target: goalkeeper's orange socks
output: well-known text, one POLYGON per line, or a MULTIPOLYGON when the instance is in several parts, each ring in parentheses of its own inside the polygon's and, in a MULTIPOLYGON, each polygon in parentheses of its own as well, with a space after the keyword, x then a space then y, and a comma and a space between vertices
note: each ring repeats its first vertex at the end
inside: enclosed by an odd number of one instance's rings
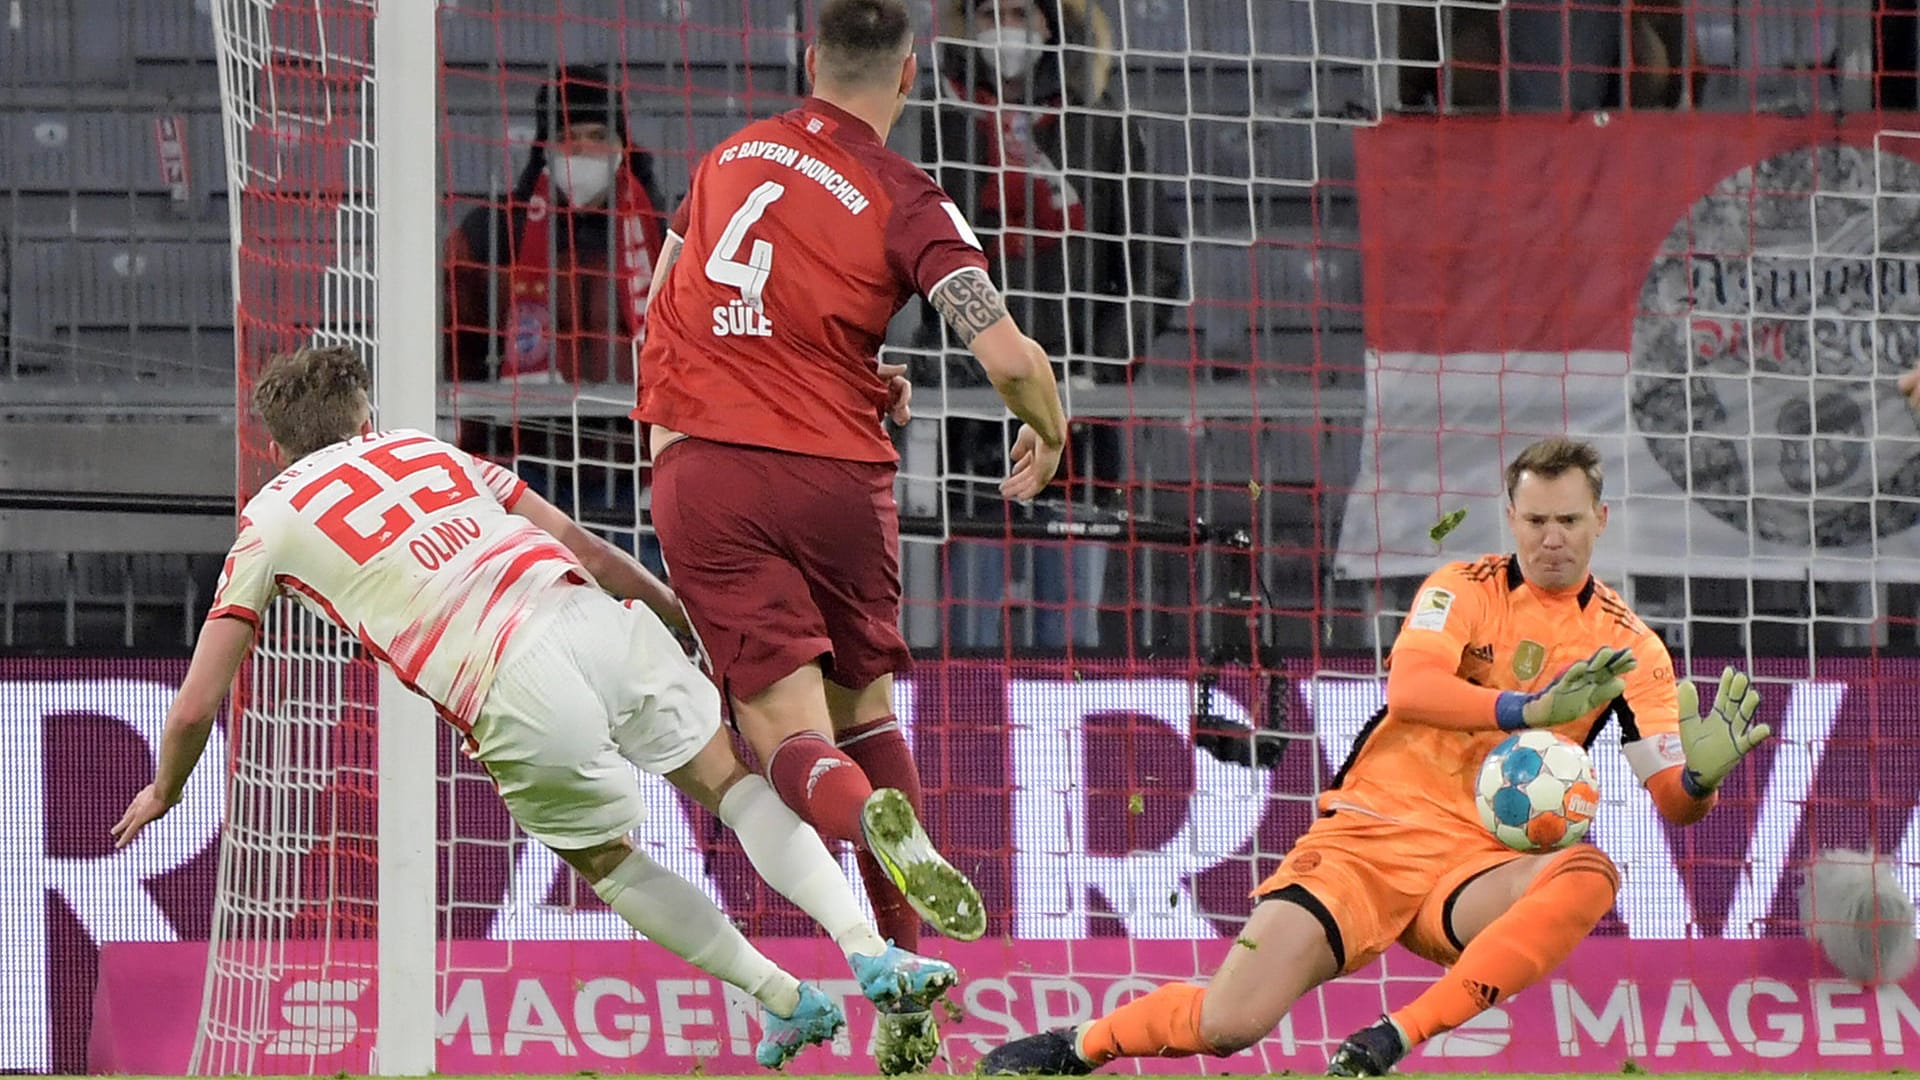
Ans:
POLYGON ((1443 977, 1408 1005, 1390 1016, 1411 1046, 1456 1027, 1541 978, 1562 962, 1612 908, 1618 888, 1618 874, 1610 859, 1597 849, 1583 844, 1565 850, 1551 860, 1512 907, 1479 933, 1443 977))
MULTIPOLYGON (((895 788, 904 794, 918 816, 922 808, 922 793, 917 767, 895 716, 889 715, 871 722, 859 725, 838 734, 837 747, 862 769, 873 788, 895 788)), ((867 851, 857 850, 857 861, 881 936, 901 948, 914 952, 919 950, 921 920, 887 872, 867 851)))
POLYGON ((863 769, 821 732, 803 731, 785 738, 765 764, 767 778, 789 808, 827 839, 852 841, 856 846, 865 846, 861 822, 863 806, 874 790, 863 769))
POLYGON ((1084 1060, 1096 1068, 1120 1057, 1180 1057, 1211 1052, 1200 1037, 1200 1018, 1205 989, 1189 984, 1167 984, 1122 1006, 1084 1028, 1080 1034, 1078 1050, 1084 1060))

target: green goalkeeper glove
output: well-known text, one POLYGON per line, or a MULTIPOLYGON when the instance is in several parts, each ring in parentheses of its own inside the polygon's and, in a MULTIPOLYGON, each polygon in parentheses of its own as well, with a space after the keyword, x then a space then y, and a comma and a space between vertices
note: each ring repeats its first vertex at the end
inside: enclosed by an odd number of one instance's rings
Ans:
POLYGON ((1698 799, 1715 790, 1738 762, 1771 735, 1770 725, 1752 721, 1762 697, 1748 676, 1730 666, 1723 670, 1710 711, 1704 716, 1700 714, 1698 688, 1689 680, 1680 680, 1676 687, 1679 729, 1686 768, 1682 778, 1688 791, 1698 799))
POLYGON ((1630 650, 1602 647, 1588 658, 1575 662, 1546 688, 1530 695, 1514 691, 1502 693, 1496 703, 1496 719, 1500 729, 1509 731, 1551 727, 1571 722, 1607 704, 1624 693, 1624 674, 1633 670, 1637 663, 1630 650))

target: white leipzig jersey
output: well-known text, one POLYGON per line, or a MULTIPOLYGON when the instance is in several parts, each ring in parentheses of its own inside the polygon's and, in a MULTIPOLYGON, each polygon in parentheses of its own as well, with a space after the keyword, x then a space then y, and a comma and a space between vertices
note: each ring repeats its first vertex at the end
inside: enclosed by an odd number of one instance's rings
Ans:
POLYGON ((278 588, 285 588, 316 613, 357 637, 371 655, 394 670, 402 681, 437 704, 444 717, 466 732, 477 717, 507 642, 526 618, 566 582, 582 584, 592 581, 571 553, 543 529, 509 512, 527 486, 509 471, 418 431, 399 430, 358 437, 318 450, 286 469, 248 503, 218 584, 209 618, 236 617, 257 623, 278 588))

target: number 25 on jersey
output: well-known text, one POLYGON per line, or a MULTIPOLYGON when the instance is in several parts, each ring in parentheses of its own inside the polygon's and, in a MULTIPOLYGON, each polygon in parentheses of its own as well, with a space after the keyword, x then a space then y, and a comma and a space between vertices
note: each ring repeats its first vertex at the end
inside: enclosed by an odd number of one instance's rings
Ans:
POLYGON ((744 262, 738 258, 747 233, 785 192, 785 185, 770 180, 761 183, 732 215, 705 264, 705 275, 714 283, 739 289, 740 298, 712 308, 713 332, 716 337, 737 336, 772 337, 773 326, 764 309, 764 292, 773 267, 774 249, 772 242, 764 239, 754 239, 744 262))
POLYGON ((394 451, 429 441, 424 437, 399 440, 369 450, 361 457, 346 460, 305 484, 291 499, 293 510, 302 511, 327 489, 343 483, 347 492, 315 519, 315 526, 360 566, 390 546, 416 523, 416 517, 403 502, 410 501, 422 513, 429 515, 479 495, 460 463, 445 452, 435 451, 402 459, 394 451), (350 515, 385 495, 389 504, 371 532, 363 532, 347 520, 350 515), (400 483, 429 470, 443 471, 448 483, 439 486, 432 475, 420 477, 409 484, 400 483), (372 464, 386 479, 364 470, 363 464, 372 464))

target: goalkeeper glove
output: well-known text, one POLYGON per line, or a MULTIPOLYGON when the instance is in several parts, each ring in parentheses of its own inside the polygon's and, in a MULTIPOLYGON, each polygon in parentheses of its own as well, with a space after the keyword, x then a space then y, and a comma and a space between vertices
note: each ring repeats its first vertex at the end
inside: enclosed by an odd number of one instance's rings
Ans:
POLYGON ((1603 706, 1624 693, 1625 685, 1622 676, 1634 669, 1636 662, 1630 650, 1602 647, 1587 659, 1576 661, 1546 688, 1531 695, 1510 691, 1501 694, 1496 705, 1496 721, 1503 731, 1551 727, 1571 722, 1603 706))
POLYGON ((1699 798, 1716 790, 1737 762, 1771 735, 1770 725, 1752 721, 1762 697, 1748 676, 1730 666, 1723 670, 1711 710, 1704 716, 1700 714, 1698 689, 1690 680, 1681 680, 1676 687, 1680 735, 1686 768, 1683 778, 1690 793, 1699 798))

